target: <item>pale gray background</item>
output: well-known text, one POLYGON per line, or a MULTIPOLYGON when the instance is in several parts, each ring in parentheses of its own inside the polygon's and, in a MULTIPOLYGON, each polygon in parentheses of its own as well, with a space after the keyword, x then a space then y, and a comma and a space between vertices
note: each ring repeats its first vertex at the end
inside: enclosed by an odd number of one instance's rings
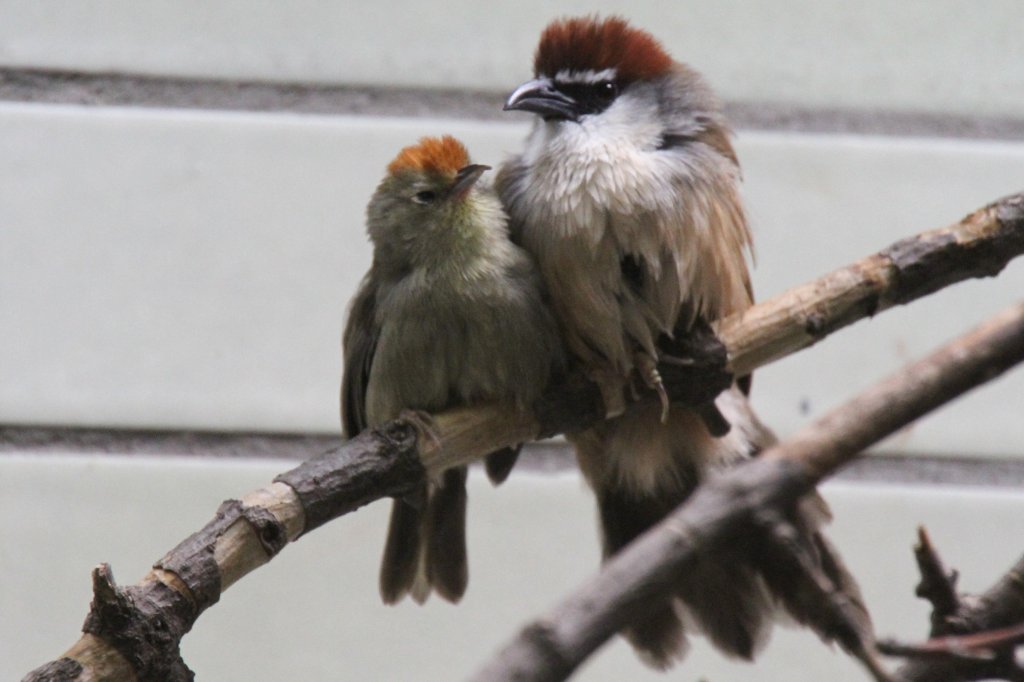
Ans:
MULTIPOLYGON (((425 134, 456 133, 478 161, 494 165, 520 144, 529 118, 499 113, 502 95, 528 76, 537 33, 555 15, 622 11, 711 79, 733 114, 758 252, 755 285, 764 298, 919 231, 948 224, 990 200, 1024 188, 1024 6, 1016 2, 694 2, 569 3, 511 2, 387 3, 289 2, 39 2, 0 0, 0 428, 0 575, 0 678, 16 678, 70 645, 86 612, 90 567, 109 560, 119 580, 133 583, 157 557, 209 519, 219 501, 265 483, 291 461, 221 456, 279 452, 277 442, 231 434, 293 433, 317 435, 289 452, 310 453, 336 435, 340 331, 346 302, 370 260, 361 218, 367 198, 396 150, 425 134), (192 431, 227 434, 214 447, 192 431)), ((386 508, 382 503, 313 534, 226 593, 185 640, 185 658, 202 679, 460 679, 527 619, 595 570, 597 554, 591 499, 564 456, 554 456, 554 474, 534 462, 497 492, 474 478, 470 516, 471 586, 464 605, 380 607, 374 582, 386 508)), ((969 588, 981 588, 1007 567, 1023 548, 1024 373, 1016 372, 892 438, 882 448, 889 456, 825 491, 837 512, 833 535, 862 579, 881 632, 914 638, 924 635, 927 610, 912 597, 913 565, 909 549, 917 523, 927 524, 969 588)), ((857 327, 757 374, 756 408, 782 435, 1022 296, 1024 266, 1014 262, 998 279, 965 284, 857 327)), ((578 679, 860 680, 862 673, 807 634, 781 631, 758 668, 729 664, 701 648, 669 677, 649 674, 618 641, 580 674, 578 679)))

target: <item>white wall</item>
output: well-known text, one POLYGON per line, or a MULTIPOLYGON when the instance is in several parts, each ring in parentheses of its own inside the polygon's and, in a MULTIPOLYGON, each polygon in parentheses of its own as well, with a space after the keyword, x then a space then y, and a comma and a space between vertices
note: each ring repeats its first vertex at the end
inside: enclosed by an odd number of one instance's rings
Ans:
POLYGON ((556 4, 539 0, 480 2, 457 0, 440 4, 404 1, 367 3, 296 0, 280 3, 239 0, 92 0, 84 2, 5 0, 0 6, 0 61, 15 66, 252 79, 498 89, 526 76, 538 33, 555 16, 616 12, 655 32, 675 55, 706 73, 727 99, 837 106, 1018 116, 1024 104, 1024 47, 1018 41, 1023 9, 1016 0, 906 0, 897 4, 880 0, 788 0, 778 3, 720 0, 563 1, 556 4))

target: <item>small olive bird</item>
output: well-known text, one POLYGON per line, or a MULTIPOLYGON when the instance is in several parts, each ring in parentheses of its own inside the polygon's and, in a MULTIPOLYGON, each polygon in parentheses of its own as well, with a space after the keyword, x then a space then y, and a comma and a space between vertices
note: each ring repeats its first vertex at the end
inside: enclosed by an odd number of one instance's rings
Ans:
MULTIPOLYGON (((569 351, 601 387, 611 420, 570 436, 583 474, 596 494, 605 558, 611 556, 685 500, 710 474, 753 457, 775 440, 773 434, 757 419, 748 402, 749 377, 743 378, 716 399, 716 408, 732 426, 724 436, 711 433, 701 412, 668 404, 657 368, 659 342, 749 307, 753 299, 747 261, 752 241, 738 191, 740 169, 719 104, 700 74, 672 59, 656 39, 619 18, 584 17, 554 21, 543 31, 534 59, 535 78, 514 90, 504 108, 537 114, 523 151, 502 166, 495 184, 510 216, 512 237, 537 259, 569 351), (625 392, 645 385, 659 392, 662 403, 650 402, 625 413, 625 392)), ((694 622, 720 650, 750 659, 768 634, 771 612, 780 602, 797 620, 817 625, 801 604, 800 580, 766 560, 756 537, 742 537, 679 577, 674 598, 649 612, 624 633, 649 664, 666 668, 685 648, 684 623, 694 622)), ((829 515, 823 501, 815 496, 792 513, 801 538, 836 588, 847 595, 869 628, 857 587, 818 529, 829 515)))
MULTIPOLYGON (((506 216, 494 191, 476 183, 488 167, 470 163, 465 147, 453 137, 424 138, 401 151, 388 167, 367 208, 367 230, 374 247, 373 262, 352 302, 343 337, 342 424, 348 438, 409 411, 433 412, 456 406, 485 402, 507 403, 511 409, 526 409, 538 396, 563 358, 557 326, 544 300, 542 282, 530 257, 509 240, 506 216)), ((458 602, 469 580, 465 539, 466 467, 449 469, 411 496, 394 500, 380 575, 380 592, 385 603, 395 603, 410 592, 417 602, 425 601, 432 588, 449 601, 458 602)), ((514 463, 517 451, 502 451, 488 457, 487 473, 495 483, 502 481, 514 463)))

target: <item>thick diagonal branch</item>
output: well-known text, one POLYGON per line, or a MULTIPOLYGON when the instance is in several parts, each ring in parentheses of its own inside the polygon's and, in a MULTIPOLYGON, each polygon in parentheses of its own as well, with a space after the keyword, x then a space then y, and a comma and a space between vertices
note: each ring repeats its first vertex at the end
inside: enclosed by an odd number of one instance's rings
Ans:
POLYGON ((703 554, 740 530, 765 508, 784 509, 865 448, 940 405, 993 378, 1024 359, 1024 303, 1019 304, 983 326, 871 388, 760 457, 702 485, 683 506, 610 560, 600 573, 550 611, 522 630, 474 679, 489 682, 508 680, 554 681, 564 679, 595 650, 652 604, 671 593, 676 576, 684 573, 703 554))
MULTIPOLYGON (((28 680, 102 679, 118 670, 134 670, 139 679, 168 680, 189 679, 190 673, 178 654, 178 642, 204 610, 215 603, 224 589, 274 556, 289 542, 330 520, 377 499, 401 494, 431 473, 474 460, 508 445, 588 426, 604 416, 598 390, 578 375, 553 388, 529 415, 498 406, 482 406, 451 411, 437 417, 435 437, 420 437, 412 426, 400 420, 368 432, 278 477, 275 483, 222 506, 213 521, 169 553, 136 586, 117 587, 108 568, 94 572, 95 599, 81 639, 64 656, 28 674, 28 680)), ((699 362, 690 369, 664 366, 662 374, 673 400, 699 406, 729 382, 726 367, 738 375, 815 342, 831 331, 899 302, 905 302, 962 279, 994 274, 1024 250, 1024 195, 1014 195, 981 210, 952 227, 905 240, 872 257, 753 308, 745 316, 724 320, 717 331, 725 345, 708 342, 693 350, 699 362)))

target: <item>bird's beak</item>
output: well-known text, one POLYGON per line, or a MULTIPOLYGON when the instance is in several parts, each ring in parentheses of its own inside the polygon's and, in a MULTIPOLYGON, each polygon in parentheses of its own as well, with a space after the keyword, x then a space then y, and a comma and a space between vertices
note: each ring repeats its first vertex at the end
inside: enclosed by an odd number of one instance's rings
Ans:
POLYGON ((454 183, 449 192, 449 197, 454 200, 460 200, 465 197, 476 182, 485 171, 490 170, 491 166, 476 164, 471 164, 462 168, 457 172, 454 183))
POLYGON ((578 104, 575 100, 557 89, 550 78, 540 78, 522 84, 511 94, 503 107, 505 111, 518 110, 533 112, 547 119, 553 119, 577 121, 579 117, 578 104))

